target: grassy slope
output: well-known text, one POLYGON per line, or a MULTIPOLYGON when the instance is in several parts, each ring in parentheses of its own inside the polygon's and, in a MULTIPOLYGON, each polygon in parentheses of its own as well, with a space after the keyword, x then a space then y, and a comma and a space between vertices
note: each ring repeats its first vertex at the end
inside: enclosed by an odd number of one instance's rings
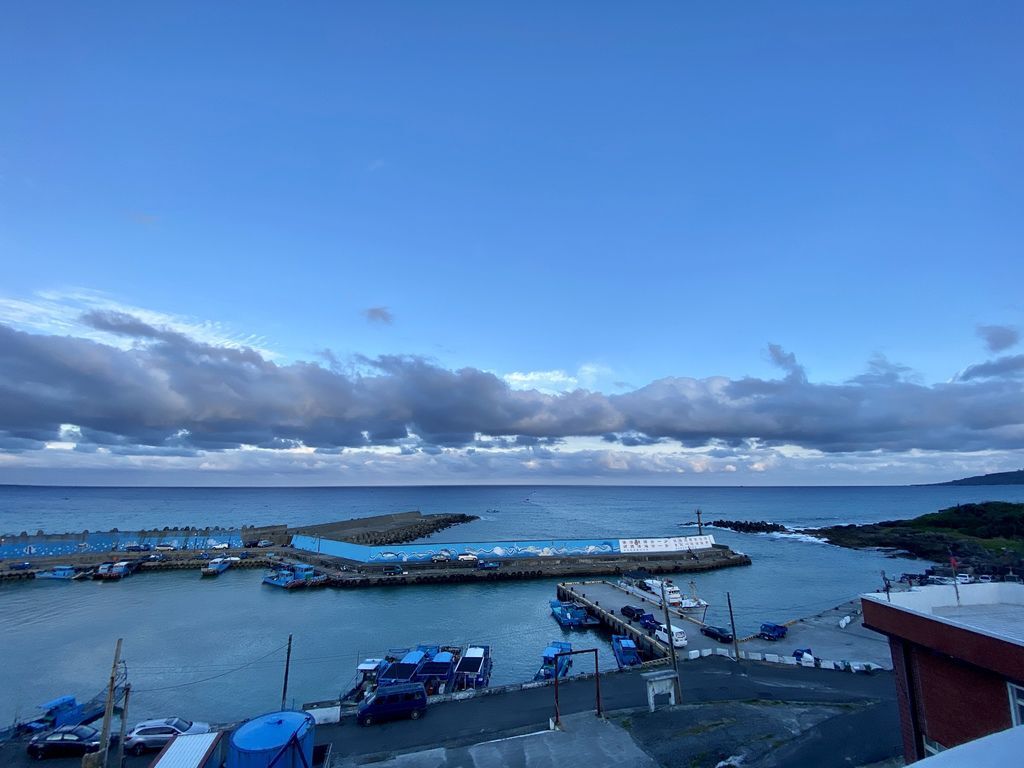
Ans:
POLYGON ((908 551, 920 557, 941 562, 948 559, 950 551, 965 562, 976 564, 1001 565, 1020 565, 1024 560, 1024 504, 991 501, 978 504, 963 504, 909 520, 898 520, 869 525, 836 526, 815 532, 835 544, 854 548, 889 547, 908 551))

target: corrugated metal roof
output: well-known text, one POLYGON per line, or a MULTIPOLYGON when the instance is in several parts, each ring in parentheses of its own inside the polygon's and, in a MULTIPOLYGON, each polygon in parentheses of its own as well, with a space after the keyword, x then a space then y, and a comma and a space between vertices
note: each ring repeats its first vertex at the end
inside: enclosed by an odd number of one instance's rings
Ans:
POLYGON ((151 766, 151 768, 200 768, 203 759, 207 752, 220 736, 220 731, 202 734, 180 735, 175 738, 151 766))

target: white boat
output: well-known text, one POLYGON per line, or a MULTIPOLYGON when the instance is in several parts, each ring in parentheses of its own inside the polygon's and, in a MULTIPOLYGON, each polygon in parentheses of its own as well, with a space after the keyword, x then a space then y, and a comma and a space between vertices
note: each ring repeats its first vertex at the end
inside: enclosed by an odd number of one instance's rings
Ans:
POLYGON ((707 609, 709 604, 704 600, 697 596, 695 581, 689 581, 690 590, 690 594, 682 597, 679 605, 677 606, 678 610, 684 613, 703 613, 707 609))

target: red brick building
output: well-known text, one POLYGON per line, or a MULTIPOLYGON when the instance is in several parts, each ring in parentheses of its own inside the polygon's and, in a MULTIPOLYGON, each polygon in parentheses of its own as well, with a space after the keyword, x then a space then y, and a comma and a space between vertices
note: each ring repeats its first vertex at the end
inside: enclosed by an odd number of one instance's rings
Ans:
POLYGON ((1008 583, 959 585, 959 604, 953 586, 932 586, 891 594, 891 603, 884 594, 862 596, 864 625, 888 637, 897 685, 905 758, 908 763, 1006 728, 1024 724, 1024 585, 1008 583))

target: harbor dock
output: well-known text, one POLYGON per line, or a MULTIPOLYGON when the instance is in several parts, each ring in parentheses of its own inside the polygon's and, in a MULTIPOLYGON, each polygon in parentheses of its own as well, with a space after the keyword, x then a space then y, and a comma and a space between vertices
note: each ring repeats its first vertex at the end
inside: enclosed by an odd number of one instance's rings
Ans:
POLYGON ((128 562, 132 573, 202 567, 210 557, 241 557, 234 567, 314 566, 320 584, 341 588, 394 586, 533 579, 578 579, 589 576, 616 576, 639 568, 651 573, 691 573, 751 564, 749 556, 717 543, 708 535, 663 537, 470 542, 422 542, 435 532, 474 519, 466 515, 423 515, 412 512, 300 527, 269 526, 234 529, 171 529, 129 532, 19 535, 2 539, 0 580, 32 578, 39 572, 60 564, 83 572, 109 561, 128 562))

